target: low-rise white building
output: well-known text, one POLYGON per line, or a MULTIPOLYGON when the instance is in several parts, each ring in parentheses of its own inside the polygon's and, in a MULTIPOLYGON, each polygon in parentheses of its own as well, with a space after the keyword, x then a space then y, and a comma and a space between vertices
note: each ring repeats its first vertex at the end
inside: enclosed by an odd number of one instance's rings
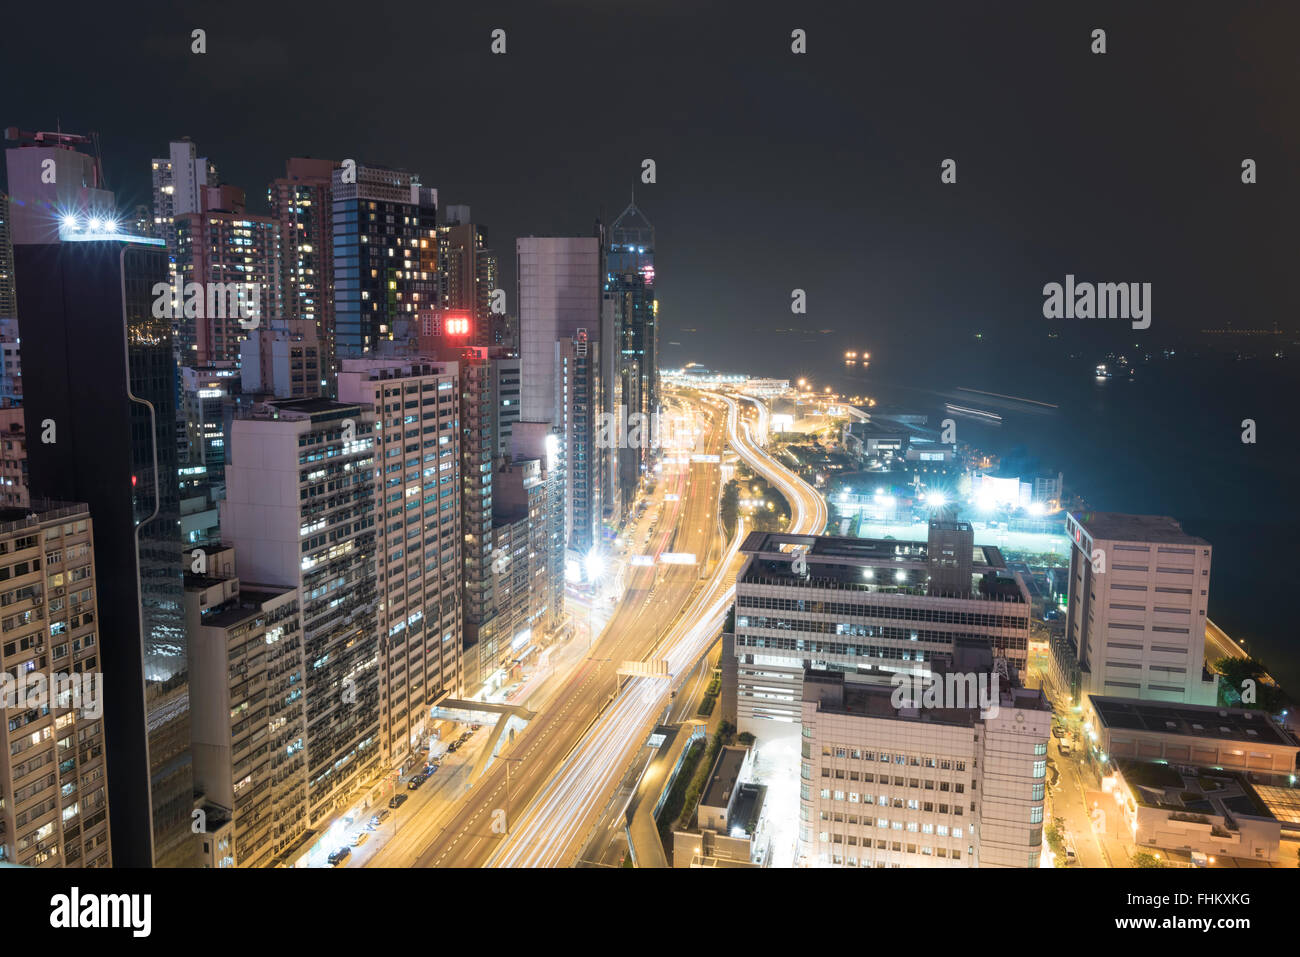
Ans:
MULTIPOLYGON (((1042 845, 1047 744, 1052 714, 1041 692, 999 682, 990 707, 926 707, 914 699, 899 708, 893 684, 849 682, 842 673, 808 670, 803 683, 799 842, 800 862, 808 866, 861 867, 1038 867, 1042 845)), ((955 667, 964 668, 980 656, 977 648, 972 655, 955 667)))

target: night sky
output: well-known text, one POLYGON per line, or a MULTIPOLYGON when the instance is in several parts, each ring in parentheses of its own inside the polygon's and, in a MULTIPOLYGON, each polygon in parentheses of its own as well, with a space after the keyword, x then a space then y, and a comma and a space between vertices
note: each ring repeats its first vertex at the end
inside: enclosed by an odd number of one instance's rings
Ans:
POLYGON ((1073 273, 1081 279, 1153 283, 1153 341, 1230 321, 1242 326, 1297 325, 1296 224, 1300 210, 1300 70, 1295 47, 1300 8, 1296 3, 1021 3, 793 4, 599 0, 514 3, 174 3, 10 5, 5 12, 0 79, 6 94, 0 125, 100 133, 108 178, 124 210, 149 201, 149 160, 185 134, 263 211, 266 185, 292 155, 346 158, 418 171, 445 204, 467 202, 492 234, 514 310, 513 242, 521 234, 588 234, 598 214, 612 221, 632 193, 657 229, 657 271, 665 365, 692 359, 723 368, 788 374, 791 359, 850 348, 959 350, 973 327, 1043 336, 1042 285, 1073 273), (790 314, 790 290, 808 290, 808 315, 790 314), (507 30, 507 55, 490 54, 490 31, 507 30), (658 183, 640 185, 641 160, 656 159, 658 183), (189 52, 194 27, 207 29, 207 55, 189 52), (1258 161, 1258 184, 1241 184, 1241 160, 1258 161), (940 162, 957 160, 957 185, 940 184, 940 162), (792 55, 790 31, 807 30, 808 54, 792 55), (1107 30, 1107 54, 1090 53, 1091 30, 1107 30))

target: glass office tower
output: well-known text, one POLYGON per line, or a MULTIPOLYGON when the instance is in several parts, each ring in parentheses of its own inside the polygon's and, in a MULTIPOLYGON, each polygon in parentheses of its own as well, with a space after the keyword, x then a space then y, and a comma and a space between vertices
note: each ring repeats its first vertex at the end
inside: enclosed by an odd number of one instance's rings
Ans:
POLYGON ((104 644, 105 730, 111 757, 108 770, 114 862, 119 866, 189 866, 197 863, 197 841, 190 828, 195 801, 190 749, 187 647, 185 635, 174 397, 175 374, 170 319, 154 317, 154 285, 168 282, 168 257, 162 241, 81 234, 58 242, 15 246, 25 380, 30 484, 33 496, 88 503, 96 532, 96 572, 99 585, 99 640, 104 644))

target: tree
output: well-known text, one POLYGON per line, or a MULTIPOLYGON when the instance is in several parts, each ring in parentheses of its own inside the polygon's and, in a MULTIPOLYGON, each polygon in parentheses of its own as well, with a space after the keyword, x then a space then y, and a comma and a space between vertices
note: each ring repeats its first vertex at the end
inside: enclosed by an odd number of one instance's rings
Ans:
POLYGON ((1131 861, 1133 866, 1137 868, 1162 868, 1166 866, 1164 862, 1149 852, 1138 852, 1132 856, 1131 861))
POLYGON ((734 534, 736 526, 738 510, 739 486, 735 479, 727 483, 723 491, 720 507, 720 515, 724 530, 729 537, 734 534))

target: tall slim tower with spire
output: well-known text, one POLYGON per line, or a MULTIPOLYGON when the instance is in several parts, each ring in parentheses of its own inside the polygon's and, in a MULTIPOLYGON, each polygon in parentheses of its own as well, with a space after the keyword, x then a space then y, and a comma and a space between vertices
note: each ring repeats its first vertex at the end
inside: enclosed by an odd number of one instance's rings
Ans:
MULTIPOLYGON (((636 205, 633 192, 632 200, 610 227, 607 236, 605 297, 612 315, 614 353, 617 359, 617 391, 621 392, 622 415, 625 422, 638 422, 632 416, 639 415, 641 441, 636 448, 619 448, 617 474, 621 501, 630 507, 642 478, 652 470, 655 450, 650 447, 652 416, 659 411, 657 302, 655 298, 654 227, 636 205)), ((635 430, 625 427, 623 433, 637 434, 635 430)))

